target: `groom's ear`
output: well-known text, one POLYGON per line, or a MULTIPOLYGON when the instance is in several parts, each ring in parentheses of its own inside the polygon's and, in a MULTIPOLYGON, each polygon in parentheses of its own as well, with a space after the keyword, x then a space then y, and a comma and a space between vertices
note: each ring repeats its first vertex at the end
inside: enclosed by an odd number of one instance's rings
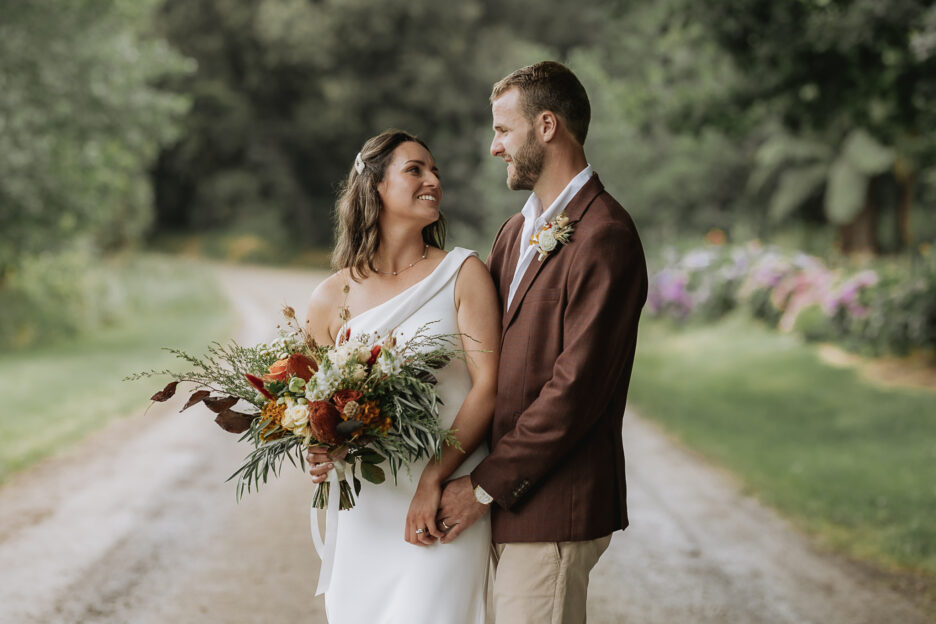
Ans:
POLYGON ((547 110, 540 113, 537 120, 537 131, 540 137, 543 142, 549 142, 555 138, 558 128, 558 119, 555 113, 547 110))

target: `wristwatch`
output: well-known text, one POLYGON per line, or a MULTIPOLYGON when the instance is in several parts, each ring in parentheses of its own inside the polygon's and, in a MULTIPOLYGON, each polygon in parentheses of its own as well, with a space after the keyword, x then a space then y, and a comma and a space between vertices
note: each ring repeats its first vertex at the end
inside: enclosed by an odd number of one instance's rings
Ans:
POLYGON ((494 501, 493 497, 486 492, 479 484, 474 489, 474 494, 477 501, 485 505, 489 505, 494 501))

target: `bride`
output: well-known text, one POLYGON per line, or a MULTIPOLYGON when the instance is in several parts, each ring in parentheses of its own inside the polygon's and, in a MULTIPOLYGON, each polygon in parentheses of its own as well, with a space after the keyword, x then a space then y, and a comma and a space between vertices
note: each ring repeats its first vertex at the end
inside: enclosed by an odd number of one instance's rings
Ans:
MULTIPOLYGON (((337 241, 332 260, 337 271, 313 291, 307 314, 307 329, 318 342, 334 344, 340 333, 394 335, 403 340, 430 321, 431 333, 460 334, 467 358, 453 361, 437 374, 442 426, 453 429, 462 449, 446 445, 439 461, 424 461, 399 472, 398 483, 370 484, 365 481, 355 508, 340 512, 332 576, 325 596, 328 619, 332 624, 383 623, 483 623, 491 530, 487 516, 447 544, 438 542, 450 525, 437 516, 444 481, 468 474, 488 452, 484 442, 494 409, 501 310, 492 279, 476 253, 459 247, 444 252, 444 220, 440 212, 442 189, 435 161, 424 142, 402 131, 387 131, 367 141, 358 155, 337 202, 337 241)), ((325 453, 313 449, 308 455, 314 482, 322 482, 332 465, 325 453)))

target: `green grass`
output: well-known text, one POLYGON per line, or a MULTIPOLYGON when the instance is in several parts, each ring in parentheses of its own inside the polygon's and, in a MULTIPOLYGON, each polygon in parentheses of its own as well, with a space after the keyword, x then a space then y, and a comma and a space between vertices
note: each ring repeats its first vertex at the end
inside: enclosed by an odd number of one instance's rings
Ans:
POLYGON ((641 414, 661 423, 678 438, 739 475, 754 494, 827 544, 856 558, 884 566, 936 576, 936 393, 925 390, 885 389, 860 380, 852 370, 835 368, 820 362, 814 348, 789 335, 782 335, 734 315, 716 324, 678 329, 657 320, 642 324, 630 398, 641 414))
POLYGON ((115 419, 142 411, 149 405, 148 397, 167 380, 160 379, 132 382, 121 381, 129 373, 156 368, 177 367, 177 360, 161 347, 177 347, 200 351, 212 340, 225 338, 233 327, 233 316, 224 300, 211 285, 210 278, 167 260, 166 283, 150 282, 150 286, 161 294, 153 297, 156 304, 128 321, 54 345, 0 354, 0 394, 3 398, 0 414, 0 483, 11 474, 63 449, 115 419))

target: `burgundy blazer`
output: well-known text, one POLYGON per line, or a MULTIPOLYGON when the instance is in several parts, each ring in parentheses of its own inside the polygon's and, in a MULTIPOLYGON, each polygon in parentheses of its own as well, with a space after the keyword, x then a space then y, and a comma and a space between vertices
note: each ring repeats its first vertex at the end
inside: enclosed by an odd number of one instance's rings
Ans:
MULTIPOLYGON (((648 280, 643 250, 634 223, 628 214, 605 190, 597 176, 593 176, 571 201, 565 211, 574 230, 568 243, 558 247, 541 262, 534 258, 504 316, 496 405, 491 434, 491 454, 472 471, 470 480, 493 496, 492 526, 494 542, 573 541, 595 539, 627 526, 625 463, 622 441, 622 420, 633 363, 640 312, 646 300, 648 280)), ((503 303, 505 302, 518 260, 523 217, 519 213, 508 220, 497 235, 488 264, 503 303)))

